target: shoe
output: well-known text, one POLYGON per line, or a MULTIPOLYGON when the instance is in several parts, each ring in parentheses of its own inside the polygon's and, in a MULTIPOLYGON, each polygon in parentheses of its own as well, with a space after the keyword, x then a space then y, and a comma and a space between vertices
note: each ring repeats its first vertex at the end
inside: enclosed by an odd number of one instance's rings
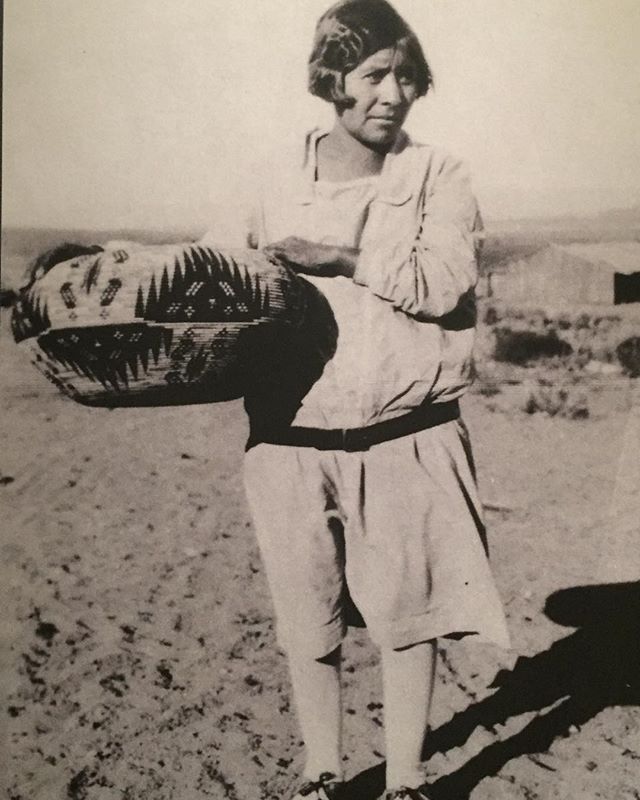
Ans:
POLYGON ((416 788, 402 787, 398 789, 390 789, 385 792, 381 800, 433 800, 433 796, 429 792, 428 787, 426 784, 416 788))
POLYGON ((306 797, 309 800, 339 800, 341 791, 345 783, 334 774, 329 772, 326 772, 321 774, 317 780, 309 780, 305 781, 293 798, 293 800, 304 800, 306 797))

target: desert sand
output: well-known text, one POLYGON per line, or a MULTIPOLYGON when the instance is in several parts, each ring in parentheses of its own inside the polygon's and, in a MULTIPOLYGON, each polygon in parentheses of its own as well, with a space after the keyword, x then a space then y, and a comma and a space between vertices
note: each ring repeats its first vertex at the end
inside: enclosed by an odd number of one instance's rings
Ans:
MULTIPOLYGON (((275 647, 272 608, 243 492, 241 471, 246 424, 241 402, 165 409, 99 410, 73 404, 36 372, 13 343, 4 309, 0 342, 2 369, 0 487, 2 510, 2 780, 10 800, 179 800, 288 798, 300 772, 303 754, 290 699, 285 660, 275 647)), ((496 378, 490 391, 482 384, 465 399, 464 413, 473 437, 495 571, 508 616, 514 649, 507 653, 475 642, 442 643, 433 724, 425 754, 436 800, 631 800, 640 798, 640 549, 638 545, 638 381, 618 374, 584 382, 591 415, 525 413, 521 396, 525 384, 496 378)), ((345 764, 353 800, 374 800, 382 790, 384 752, 382 704, 376 652, 361 629, 350 633, 345 650, 345 764)))

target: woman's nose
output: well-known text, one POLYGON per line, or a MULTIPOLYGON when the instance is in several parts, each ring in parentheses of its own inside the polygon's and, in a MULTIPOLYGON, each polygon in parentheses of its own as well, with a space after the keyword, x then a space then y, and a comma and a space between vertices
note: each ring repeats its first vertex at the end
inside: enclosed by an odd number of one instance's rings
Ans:
POLYGON ((401 88, 395 75, 391 72, 386 75, 379 85, 379 99, 384 102, 390 105, 401 105, 403 98, 401 88))

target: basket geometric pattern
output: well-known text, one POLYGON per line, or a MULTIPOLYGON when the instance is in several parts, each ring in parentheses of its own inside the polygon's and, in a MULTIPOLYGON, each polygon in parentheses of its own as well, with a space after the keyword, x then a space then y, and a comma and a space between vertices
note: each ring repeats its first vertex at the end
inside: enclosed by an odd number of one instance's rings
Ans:
POLYGON ((12 326, 15 340, 29 350, 34 364, 67 395, 82 403, 101 406, 158 405, 226 400, 244 394, 243 363, 262 325, 299 324, 305 312, 305 284, 286 268, 259 252, 248 250, 223 252, 195 245, 166 245, 85 255, 57 265, 22 290, 14 307, 12 326))

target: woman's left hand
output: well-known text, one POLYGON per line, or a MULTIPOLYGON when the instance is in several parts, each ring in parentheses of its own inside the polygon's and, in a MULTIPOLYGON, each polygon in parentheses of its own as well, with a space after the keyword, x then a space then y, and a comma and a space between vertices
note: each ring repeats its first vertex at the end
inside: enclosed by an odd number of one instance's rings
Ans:
POLYGON ((353 276, 358 253, 356 249, 316 243, 297 237, 288 237, 265 247, 264 252, 281 260, 294 271, 303 274, 320 277, 353 276))

